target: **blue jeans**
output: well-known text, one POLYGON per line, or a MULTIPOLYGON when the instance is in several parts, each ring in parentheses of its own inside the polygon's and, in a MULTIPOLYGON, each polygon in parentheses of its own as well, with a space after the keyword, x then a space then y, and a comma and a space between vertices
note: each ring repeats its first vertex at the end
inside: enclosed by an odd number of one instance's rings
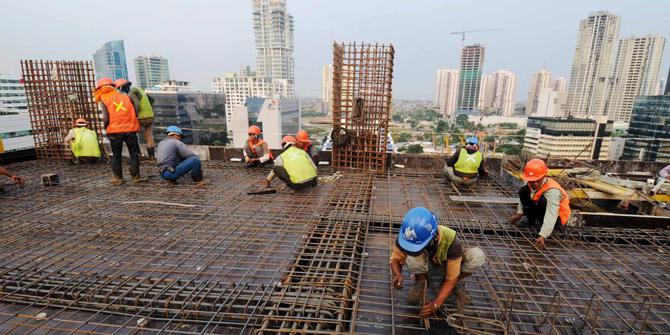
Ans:
POLYGON ((190 172, 193 180, 197 182, 201 181, 203 177, 201 162, 197 156, 191 156, 174 167, 174 171, 172 173, 169 169, 165 169, 161 174, 161 178, 168 180, 175 181, 185 174, 190 172))

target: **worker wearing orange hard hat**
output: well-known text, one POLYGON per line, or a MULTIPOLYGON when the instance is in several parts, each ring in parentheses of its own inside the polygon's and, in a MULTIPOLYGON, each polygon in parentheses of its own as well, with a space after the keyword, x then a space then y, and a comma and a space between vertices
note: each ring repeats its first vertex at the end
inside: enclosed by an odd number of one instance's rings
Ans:
POLYGON ((273 159, 272 155, 270 151, 269 146, 260 136, 262 133, 260 127, 253 125, 248 128, 248 138, 247 142, 244 147, 244 158, 246 163, 251 166, 263 164, 273 159))
POLYGON ((101 156, 100 146, 96 132, 87 127, 87 120, 83 118, 78 118, 75 122, 75 128, 71 129, 65 137, 64 142, 69 144, 75 159, 75 163, 96 163, 101 156))
POLYGON ((283 151, 274 161, 274 167, 267 177, 260 183, 265 186, 269 186, 274 178, 277 177, 286 183, 290 187, 294 189, 303 189, 307 187, 313 187, 317 185, 317 168, 311 158, 307 153, 296 146, 297 139, 292 136, 284 136, 282 143, 283 151))
POLYGON ((301 129, 296 135, 296 141, 297 139, 296 145, 298 148, 304 150, 311 157, 315 157, 317 154, 312 142, 309 137, 309 135, 307 131, 301 129))
POLYGON ((153 136, 153 128, 154 118, 153 105, 154 99, 141 88, 132 85, 132 83, 124 79, 117 79, 114 84, 118 90, 128 95, 137 107, 138 121, 141 127, 141 132, 145 139, 146 143, 147 155, 151 161, 155 160, 155 149, 156 145, 153 136))
POLYGON ((527 220, 527 226, 539 227, 539 235, 536 240, 534 245, 539 248, 545 248, 545 241, 552 233, 555 230, 563 231, 571 215, 570 203, 568 195, 564 189, 553 179, 547 176, 548 168, 545 162, 540 159, 536 158, 527 162, 523 170, 523 179, 528 183, 519 190, 519 201, 517 213, 512 216, 509 220, 509 224, 515 224, 525 217, 527 220))
POLYGON ((140 163, 139 161, 140 151, 137 134, 140 129, 137 114, 137 108, 129 96, 115 89, 114 81, 110 78, 101 78, 97 84, 94 93, 94 99, 98 106, 102 114, 104 126, 112 148, 112 166, 113 174, 112 185, 120 185, 124 182, 122 170, 122 155, 124 142, 128 149, 130 160, 130 173, 134 182, 145 181, 140 176, 140 163))

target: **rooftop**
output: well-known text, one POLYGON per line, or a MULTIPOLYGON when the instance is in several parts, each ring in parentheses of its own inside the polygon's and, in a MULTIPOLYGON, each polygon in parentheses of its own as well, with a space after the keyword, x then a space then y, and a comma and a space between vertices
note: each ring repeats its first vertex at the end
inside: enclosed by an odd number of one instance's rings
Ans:
MULTIPOLYGON (((403 290, 390 290, 389 254, 403 213, 414 206, 425 206, 436 212, 441 223, 456 229, 466 246, 479 246, 489 258, 480 272, 463 280, 471 301, 446 300, 450 323, 463 332, 478 334, 515 334, 620 333, 670 334, 670 232, 666 229, 637 229, 572 226, 564 236, 552 236, 545 252, 532 248, 535 232, 501 224, 514 210, 512 205, 493 201, 497 197, 513 197, 515 190, 494 176, 480 183, 477 192, 457 190, 444 183, 438 170, 404 168, 379 175, 332 171, 321 167, 319 187, 301 192, 284 189, 273 195, 246 195, 246 188, 267 174, 264 169, 246 169, 234 163, 210 161, 203 167, 210 184, 198 189, 189 181, 172 188, 159 181, 155 167, 143 165, 143 174, 154 176, 146 184, 109 187, 111 173, 107 165, 73 166, 47 161, 30 161, 7 166, 30 180, 23 191, 6 185, 7 192, 0 194, 0 333, 5 334, 134 334, 138 333, 235 334, 306 333, 423 334, 426 328, 418 315, 418 304, 408 301, 409 278, 403 290), (492 201, 470 203, 453 200, 456 195, 490 196, 492 201), (40 174, 58 173, 60 186, 41 186, 40 174)), ((433 277, 429 294, 434 295, 442 278, 433 277)), ((444 323, 445 315, 429 319, 432 325, 444 323)))

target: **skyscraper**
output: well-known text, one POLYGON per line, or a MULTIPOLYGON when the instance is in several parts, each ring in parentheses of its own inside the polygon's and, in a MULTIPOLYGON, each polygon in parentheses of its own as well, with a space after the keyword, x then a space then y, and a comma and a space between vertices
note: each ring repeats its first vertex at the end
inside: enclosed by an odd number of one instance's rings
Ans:
POLYGON ((496 114, 504 116, 513 116, 515 106, 516 82, 516 75, 509 71, 503 70, 499 70, 491 74, 482 76, 480 88, 480 96, 478 108, 486 114, 496 114))
POLYGON ((668 95, 670 92, 670 67, 668 71, 668 76, 665 84, 664 95, 668 95))
POLYGON ((294 60, 293 56, 294 40, 293 34, 294 30, 293 17, 287 11, 286 4, 286 0, 253 0, 253 7, 254 27, 256 47, 256 60, 258 77, 266 77, 275 80, 285 80, 288 88, 289 97, 294 97, 294 60))
POLYGON ((27 101, 25 89, 19 78, 6 74, 0 73, 0 153, 18 151, 30 149, 34 147, 34 142, 30 120, 30 116, 27 107, 27 101))
POLYGON ((332 82, 333 66, 329 64, 330 65, 324 65, 322 71, 322 99, 324 103, 330 104, 332 97, 332 82))
POLYGON ((114 80, 122 78, 123 79, 128 79, 128 73, 125 54, 124 44, 123 40, 114 40, 106 43, 93 54, 94 66, 94 70, 96 79, 107 77, 111 78, 114 80))
POLYGON ((620 40, 617 52, 606 108, 606 114, 613 120, 626 122, 630 121, 631 113, 636 95, 653 95, 657 94, 658 77, 665 41, 664 37, 656 35, 633 37, 620 40))
POLYGON ((485 47, 478 45, 473 45, 469 46, 465 46, 462 51, 460 65, 459 90, 457 106, 457 112, 466 112, 476 110, 479 103, 480 88, 484 59, 485 47))
POLYGON ((607 90, 610 73, 613 62, 612 51, 618 37, 620 18, 616 15, 606 11, 592 12, 588 17, 581 21, 574 56, 567 96, 564 111, 566 115, 582 116, 601 115, 605 113, 605 103, 607 96, 607 90))
POLYGON ((435 103, 438 107, 441 114, 445 116, 450 116, 455 111, 458 98, 459 70, 455 69, 441 69, 437 71, 436 86, 435 103))
POLYGON ((551 80, 550 82, 550 86, 554 91, 558 91, 561 92, 566 90, 567 82, 566 78, 561 77, 557 77, 555 80, 551 80))
POLYGON ((137 80, 136 85, 144 89, 160 84, 166 81, 170 80, 168 62, 167 58, 159 56, 154 56, 139 56, 134 59, 134 62, 137 80))
POLYGON ((532 75, 531 84, 526 102, 526 107, 525 111, 526 115, 530 116, 537 112, 539 95, 541 90, 549 86, 551 73, 544 69, 543 69, 532 75))

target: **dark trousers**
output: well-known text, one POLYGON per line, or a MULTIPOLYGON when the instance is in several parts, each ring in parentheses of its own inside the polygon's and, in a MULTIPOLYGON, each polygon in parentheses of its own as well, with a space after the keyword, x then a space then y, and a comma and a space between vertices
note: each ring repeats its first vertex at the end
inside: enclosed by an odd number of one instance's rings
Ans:
POLYGON ((107 134, 110 141, 113 155, 112 160, 112 169, 115 176, 120 179, 123 179, 122 166, 122 160, 123 144, 125 143, 130 155, 130 166, 129 170, 132 177, 139 177, 140 173, 139 167, 140 161, 140 150, 137 133, 119 133, 115 134, 107 134))
MULTIPOLYGON (((524 185, 518 192, 520 201, 523 208, 523 214, 528 218, 528 225, 535 227, 539 230, 544 222, 544 216, 546 212, 547 202, 545 197, 541 196, 536 203, 531 198, 531 191, 528 185, 524 185)), ((564 228, 558 216, 554 227, 554 231, 563 232, 564 228)))
POLYGON ((286 170, 283 166, 274 166, 273 171, 277 177, 286 183, 290 187, 294 189, 303 189, 309 187, 313 187, 317 186, 317 179, 316 177, 312 179, 302 183, 296 184, 291 181, 289 176, 286 170))

